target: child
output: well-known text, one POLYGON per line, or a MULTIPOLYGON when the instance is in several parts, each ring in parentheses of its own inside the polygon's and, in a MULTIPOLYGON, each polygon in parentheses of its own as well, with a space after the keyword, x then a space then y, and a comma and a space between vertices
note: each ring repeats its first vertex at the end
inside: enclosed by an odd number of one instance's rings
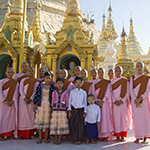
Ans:
POLYGON ((38 144, 42 143, 42 130, 45 129, 45 143, 49 143, 48 139, 48 135, 50 123, 50 106, 52 99, 52 93, 55 89, 55 88, 54 84, 50 84, 51 80, 52 80, 51 75, 49 72, 45 72, 44 75, 44 80, 45 82, 39 84, 37 88, 35 93, 33 103, 34 101, 33 111, 36 112, 36 118, 34 122, 34 128, 39 130, 39 140, 37 142, 38 144))
POLYGON ((114 136, 117 136, 116 141, 120 141, 123 142, 125 141, 124 137, 127 137, 127 132, 129 129, 132 130, 131 117, 129 103, 129 81, 121 76, 123 72, 123 71, 122 67, 118 66, 115 69, 115 74, 116 78, 111 79, 111 84, 112 92, 111 96, 113 105, 113 120, 114 132, 114 136))
POLYGON ((64 80, 64 84, 63 88, 68 91, 69 95, 70 93, 70 92, 73 88, 74 90, 74 86, 72 82, 68 80, 67 81, 68 71, 66 69, 62 69, 61 72, 61 78, 65 79, 64 80))
POLYGON ((83 79, 80 77, 76 77, 75 79, 75 83, 76 89, 75 89, 70 92, 69 101, 69 106, 68 111, 69 109, 70 126, 70 137, 71 141, 73 141, 75 145, 79 145, 81 144, 80 140, 85 137, 85 130, 84 123, 84 119, 86 115, 87 98, 87 95, 85 91, 81 89, 83 83, 83 79))
POLYGON ((59 145, 61 144, 61 139, 62 135, 70 134, 69 133, 69 128, 67 116, 66 110, 68 109, 68 105, 69 97, 67 90, 66 90, 63 88, 64 84, 64 80, 62 78, 58 78, 56 81, 56 89, 52 94, 52 102, 51 106, 52 110, 52 117, 51 121, 50 130, 52 135, 55 135, 56 141, 55 140, 54 144, 59 145), (59 135, 59 139, 58 137, 59 135))
POLYGON ((57 69, 59 70, 56 70, 56 78, 55 80, 53 80, 56 84, 56 80, 58 78, 62 77, 61 76, 61 69, 57 69))
POLYGON ((81 76, 83 80, 83 84, 81 88, 86 91, 87 95, 89 92, 89 90, 92 83, 91 83, 87 81, 86 80, 88 76, 88 74, 87 70, 83 69, 81 71, 81 76))
POLYGON ((76 66, 74 70, 74 72, 75 76, 70 78, 69 77, 69 81, 72 81, 73 82, 76 77, 79 76, 80 76, 81 70, 82 70, 80 66, 76 66))
POLYGON ((13 68, 9 67, 10 68, 7 68, 5 73, 7 77, 1 80, 0 81, 0 140, 2 141, 7 140, 3 137, 12 138, 15 136, 17 138, 17 124, 18 116, 17 118, 18 104, 18 96, 19 94, 18 89, 19 85, 16 80, 12 79, 14 72, 13 68))
POLYGON ((22 79, 27 77, 27 73, 28 67, 29 67, 27 62, 23 62, 21 66, 21 68, 22 72, 15 75, 14 78, 16 81, 20 83, 22 79))
POLYGON ((34 136, 34 119, 35 113, 33 111, 33 100, 36 89, 39 83, 39 81, 34 78, 34 68, 30 67, 29 67, 27 71, 27 73, 28 77, 24 79, 21 80, 20 85, 20 91, 19 108, 19 126, 18 135, 20 139, 29 139, 34 136))
POLYGON ((114 78, 114 73, 113 69, 109 69, 108 71, 108 75, 109 79, 110 80, 114 78))
POLYGON ((96 69, 94 69, 91 71, 91 75, 92 79, 87 82, 90 82, 92 83, 97 77, 98 73, 96 69))
POLYGON ((149 76, 143 74, 144 69, 144 65, 142 62, 138 62, 136 65, 137 74, 131 77, 130 82, 130 88, 131 102, 133 114, 133 120, 134 132, 136 140, 133 142, 138 143, 140 142, 138 141, 143 139, 143 144, 147 144, 147 138, 150 138, 150 100, 150 81, 149 76))
POLYGON ((89 94, 87 97, 87 100, 89 104, 89 106, 87 106, 87 114, 85 118, 86 132, 86 136, 87 140, 86 144, 88 145, 89 143, 89 141, 90 139, 93 144, 98 144, 93 140, 97 140, 98 138, 98 128, 97 126, 100 122, 101 115, 100 114, 100 110, 99 106, 95 104, 95 96, 93 94, 89 94))
POLYGON ((39 78, 37 80, 40 82, 44 82, 44 76, 45 70, 42 66, 39 70, 39 78))
POLYGON ((96 104, 100 106, 101 110, 101 121, 98 127, 99 131, 99 139, 100 139, 105 142, 106 142, 109 137, 110 137, 112 132, 113 132, 112 119, 112 107, 110 93, 110 85, 108 80, 104 79, 103 80, 104 73, 104 69, 99 67, 98 72, 99 79, 94 80, 93 83, 90 88, 90 94, 94 94, 96 98, 96 104))

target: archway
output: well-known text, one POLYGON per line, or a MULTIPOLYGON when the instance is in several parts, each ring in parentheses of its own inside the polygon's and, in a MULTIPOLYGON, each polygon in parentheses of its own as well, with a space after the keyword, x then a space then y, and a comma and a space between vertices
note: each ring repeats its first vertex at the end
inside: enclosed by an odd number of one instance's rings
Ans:
POLYGON ((13 61, 10 55, 5 54, 1 54, 3 55, 0 55, 0 79, 4 78, 5 76, 5 71, 7 67, 12 67, 12 63, 13 61))
POLYGON ((68 55, 65 55, 59 59, 58 64, 58 69, 64 69, 68 70, 69 76, 70 77, 74 76, 74 74, 73 70, 75 66, 79 66, 80 66, 80 62, 79 58, 75 55, 71 54, 66 54, 68 55), (70 65, 71 63, 74 64, 74 67, 71 67, 70 69, 70 65))
POLYGON ((68 54, 63 56, 59 59, 58 64, 58 69, 67 69, 68 71, 69 67, 69 63, 71 62, 75 62, 76 66, 80 66, 80 62, 79 58, 75 55, 71 54, 68 54))

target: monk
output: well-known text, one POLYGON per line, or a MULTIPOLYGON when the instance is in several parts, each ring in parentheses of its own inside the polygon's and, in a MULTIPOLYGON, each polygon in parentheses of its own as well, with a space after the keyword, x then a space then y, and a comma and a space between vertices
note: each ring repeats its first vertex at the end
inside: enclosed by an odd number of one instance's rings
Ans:
POLYGON ((18 96, 19 94, 18 89, 19 85, 16 80, 13 79, 14 72, 13 68, 9 67, 10 68, 7 68, 5 73, 7 77, 1 80, 0 81, 0 140, 3 141, 7 139, 5 137, 12 139, 14 137, 18 138, 17 137, 17 124, 18 119, 17 115, 18 107, 18 96))
POLYGON ((137 74, 131 77, 130 82, 130 88, 131 102, 133 114, 133 119, 134 133, 136 140, 133 142, 138 143, 139 143, 140 140, 143 140, 142 144, 147 144, 147 138, 150 138, 150 81, 149 76, 143 74, 144 69, 144 65, 142 62, 138 62, 136 65, 137 74))
POLYGON ((71 89, 72 91, 75 87, 73 83, 71 81, 67 80, 68 75, 68 71, 66 69, 62 69, 61 72, 60 77, 64 79, 64 87, 63 88, 68 91, 69 95, 71 91, 71 89))
POLYGON ((69 81, 72 81, 73 82, 75 78, 75 77, 80 76, 81 70, 82 70, 80 66, 76 66, 74 70, 74 72, 75 76, 70 78, 69 77, 69 81))
POLYGON ((128 79, 125 78, 121 76, 123 72, 123 70, 121 66, 117 66, 115 69, 115 78, 111 79, 111 84, 112 92, 111 96, 112 100, 113 111, 113 120, 114 132, 114 136, 116 136, 116 141, 123 142, 126 140, 123 138, 127 137, 127 132, 128 130, 132 130, 132 124, 130 104, 129 95, 129 83, 128 79))
POLYGON ((22 72, 15 75, 14 78, 14 79, 20 83, 22 79, 27 77, 28 63, 27 62, 23 62, 21 66, 21 68, 22 72))
POLYGON ((99 125, 98 126, 99 135, 99 139, 105 142, 109 141, 107 140, 111 135, 113 131, 112 116, 112 107, 110 93, 110 85, 109 80, 104 79, 103 77, 105 72, 103 68, 99 68, 98 71, 98 76, 99 78, 94 80, 90 88, 90 89, 89 93, 95 95, 96 100, 95 103, 100 106, 101 110, 101 120, 99 125))
POLYGON ((39 70, 39 78, 37 80, 40 82, 44 82, 44 76, 45 70, 42 66, 39 70))
POLYGON ((33 109, 33 100, 36 89, 39 83, 39 81, 34 78, 34 68, 30 67, 29 67, 27 71, 27 73, 28 77, 21 80, 20 87, 20 96, 21 94, 19 101, 19 127, 18 134, 19 138, 28 139, 32 138, 34 135, 34 120, 35 112, 34 114, 32 107, 33 109))
POLYGON ((108 76, 110 81, 112 81, 110 80, 114 78, 114 70, 113 69, 109 69, 108 72, 108 76))
POLYGON ((87 82, 91 82, 92 83, 96 78, 97 80, 97 77, 98 73, 96 69, 94 69, 91 71, 91 75, 92 79, 87 82))
POLYGON ((83 80, 83 84, 81 88, 86 91, 87 95, 88 95, 90 87, 92 83, 91 83, 87 81, 86 82, 88 75, 88 73, 86 69, 82 69, 81 72, 81 76, 83 80))
POLYGON ((56 78, 55 80, 53 80, 56 84, 56 80, 58 78, 62 77, 61 76, 61 69, 57 69, 59 70, 56 70, 56 78))

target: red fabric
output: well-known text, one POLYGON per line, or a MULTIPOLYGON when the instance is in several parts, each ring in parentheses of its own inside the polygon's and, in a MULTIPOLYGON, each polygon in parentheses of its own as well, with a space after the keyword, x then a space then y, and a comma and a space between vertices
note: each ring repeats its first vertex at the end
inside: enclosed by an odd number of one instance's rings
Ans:
POLYGON ((11 131, 6 133, 0 134, 0 137, 13 137, 13 131, 11 131))
POLYGON ((114 132, 114 136, 119 137, 127 137, 127 131, 123 131, 125 132, 115 133, 114 132))
POLYGON ((33 137, 34 135, 34 129, 30 130, 18 130, 18 136, 22 137, 24 139, 30 139, 32 135, 33 137))

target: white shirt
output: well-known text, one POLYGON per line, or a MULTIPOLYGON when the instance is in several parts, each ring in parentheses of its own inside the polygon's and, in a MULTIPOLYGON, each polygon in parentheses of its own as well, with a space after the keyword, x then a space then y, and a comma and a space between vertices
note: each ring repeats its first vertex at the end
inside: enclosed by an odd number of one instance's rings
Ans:
POLYGON ((80 90, 76 88, 77 89, 73 89, 70 93, 69 100, 69 106, 68 110, 71 110, 71 106, 72 106, 76 109, 80 108, 84 108, 84 112, 86 113, 87 101, 87 95, 86 91, 85 91, 81 89, 80 90))
POLYGON ((85 122, 91 123, 92 124, 98 122, 100 122, 101 117, 100 108, 98 105, 95 104, 87 106, 87 113, 85 118, 85 122))

